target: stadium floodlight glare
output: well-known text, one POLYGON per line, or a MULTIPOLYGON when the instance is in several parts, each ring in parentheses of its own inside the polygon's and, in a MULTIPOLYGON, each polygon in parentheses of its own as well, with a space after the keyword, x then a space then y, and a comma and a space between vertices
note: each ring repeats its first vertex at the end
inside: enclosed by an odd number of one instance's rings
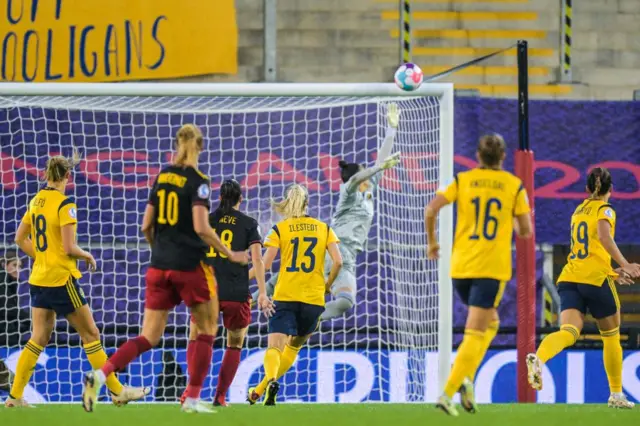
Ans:
MULTIPOLYGON (((242 182, 246 200, 241 208, 258 220, 264 233, 276 222, 269 199, 281 197, 287 185, 294 181, 307 185, 310 191, 310 214, 329 222, 336 203, 340 183, 337 160, 371 164, 386 132, 386 104, 397 101, 401 114, 394 150, 403 153, 398 168, 386 171, 376 195, 376 212, 370 237, 357 269, 358 289, 356 307, 344 318, 321 324, 318 336, 310 341, 310 350, 335 351, 362 349, 381 371, 372 387, 378 390, 363 400, 422 401, 438 396, 449 374, 452 343, 452 290, 449 273, 453 226, 451 206, 444 209, 438 224, 442 257, 438 262, 427 261, 423 216, 424 208, 438 187, 453 180, 453 84, 427 82, 414 92, 402 92, 394 83, 340 84, 202 84, 150 83, 100 84, 0 83, 0 148, 4 165, 0 168, 3 197, 2 237, 5 247, 13 246, 12 239, 26 204, 39 188, 38 174, 50 154, 70 154, 75 146, 84 156, 67 191, 79 206, 78 242, 89 248, 98 260, 100 271, 79 280, 92 306, 108 352, 123 338, 140 332, 145 273, 150 251, 138 230, 150 186, 160 167, 170 161, 174 135, 181 124, 192 122, 201 127, 207 144, 200 160, 200 170, 212 178, 214 196, 223 177, 233 176, 242 182), (388 369, 403 363, 401 376, 388 369), (425 377, 438 377, 438 383, 425 377)), ((89 367, 80 351, 63 350, 50 352, 46 368, 64 370, 56 389, 72 384, 82 368, 89 367)), ((185 357, 176 351, 184 344, 188 317, 183 307, 170 317, 170 326, 162 347, 183 364, 185 357)), ((290 389, 284 393, 302 400, 321 400, 313 376, 294 369, 283 381, 290 389)), ((163 356, 152 356, 133 364, 124 381, 158 385, 154 377, 162 371, 163 356)), ((48 400, 78 400, 80 394, 57 395, 43 383, 48 377, 36 371, 32 384, 48 400)), ((255 348, 265 348, 265 318, 249 330, 248 352, 253 356, 255 348)), ((351 391, 353 377, 344 366, 336 367, 335 386, 343 392, 351 391)), ((240 373, 235 381, 252 380, 251 373, 240 373)), ((65 346, 66 337, 49 347, 65 346)))

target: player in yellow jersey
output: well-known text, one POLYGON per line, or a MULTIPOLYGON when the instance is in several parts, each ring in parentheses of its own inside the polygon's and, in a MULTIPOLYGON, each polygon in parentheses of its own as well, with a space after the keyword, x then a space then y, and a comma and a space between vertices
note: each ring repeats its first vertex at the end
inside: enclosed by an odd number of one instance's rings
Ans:
POLYGON ((529 237, 532 232, 530 210, 526 192, 520 179, 502 168, 506 153, 505 143, 501 135, 485 135, 480 139, 476 155, 479 162, 479 167, 458 174, 453 182, 439 191, 426 208, 425 215, 429 260, 438 258, 439 250, 435 230, 437 214, 447 204, 456 202, 457 222, 451 262, 451 277, 461 300, 469 307, 464 336, 443 393, 436 406, 449 415, 457 416, 458 412, 452 400, 455 393, 460 391, 463 408, 468 412, 475 413, 477 409, 473 388, 473 381, 478 368, 499 327, 497 308, 503 294, 506 283, 512 277, 511 252, 513 228, 522 237, 529 237))
MULTIPOLYGON (((90 271, 96 271, 96 261, 90 253, 80 248, 76 243, 77 207, 73 200, 65 195, 65 188, 70 177, 71 171, 78 160, 77 152, 72 160, 58 155, 48 160, 45 175, 47 186, 38 192, 30 202, 17 231, 15 242, 30 257, 35 259, 29 279, 31 299, 32 335, 19 357, 15 377, 9 397, 5 402, 6 407, 24 407, 29 405, 23 398, 23 392, 33 372, 40 354, 48 343, 56 323, 56 315, 64 316, 80 336, 89 361, 94 368, 100 368, 108 359, 100 341, 100 335, 94 321, 83 292, 77 281, 82 275, 77 267, 77 259, 84 260, 90 271)), ((119 405, 142 398, 149 393, 149 388, 124 387, 114 375, 110 375, 108 385, 114 403, 119 405)))
POLYGON ((608 202, 613 187, 610 172, 604 168, 595 168, 589 173, 586 189, 590 196, 577 207, 571 218, 571 251, 566 264, 558 278, 558 291, 561 301, 561 325, 560 330, 545 337, 535 354, 528 354, 526 359, 529 383, 536 390, 542 389, 542 366, 548 361, 564 349, 573 345, 580 335, 584 322, 584 316, 588 311, 596 319, 603 342, 603 359, 610 389, 609 407, 618 408, 631 408, 635 405, 626 399, 622 391, 622 367, 623 357, 619 331, 620 321, 620 305, 614 281, 624 284, 632 284, 634 278, 640 277, 640 265, 630 264, 621 253, 614 240, 616 220, 616 214, 613 208, 608 202), (621 267, 615 270, 611 266, 611 258, 621 267))
POLYGON ((339 240, 333 230, 326 224, 314 218, 307 216, 308 198, 307 190, 302 185, 294 184, 287 190, 285 199, 273 206, 284 219, 276 224, 267 236, 264 245, 267 249, 264 255, 265 268, 269 270, 279 250, 281 254, 280 270, 273 297, 275 312, 269 320, 268 348, 265 354, 264 363, 265 376, 258 387, 249 389, 248 402, 253 405, 266 390, 264 405, 275 405, 279 385, 277 381, 293 364, 300 350, 315 330, 325 306, 325 294, 328 294, 342 266, 342 259, 338 245, 339 240), (327 250, 333 262, 327 281, 325 281, 324 269, 325 255, 327 250))

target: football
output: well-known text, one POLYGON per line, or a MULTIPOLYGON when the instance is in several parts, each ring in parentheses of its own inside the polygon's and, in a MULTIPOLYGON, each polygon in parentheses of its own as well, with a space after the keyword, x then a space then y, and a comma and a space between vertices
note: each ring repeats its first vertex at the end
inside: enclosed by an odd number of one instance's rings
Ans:
POLYGON ((408 91, 413 91, 419 88, 423 81, 423 73, 419 66, 415 64, 411 63, 405 63, 399 67, 395 73, 395 81, 398 86, 403 90, 408 91))

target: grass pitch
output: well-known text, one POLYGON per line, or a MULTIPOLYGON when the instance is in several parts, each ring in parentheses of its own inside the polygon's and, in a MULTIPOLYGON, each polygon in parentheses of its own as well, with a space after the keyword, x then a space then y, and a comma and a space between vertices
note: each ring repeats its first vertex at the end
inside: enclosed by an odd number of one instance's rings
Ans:
POLYGON ((606 404, 592 405, 483 405, 475 416, 462 412, 458 418, 449 417, 435 409, 433 405, 417 404, 284 404, 274 407, 238 405, 218 409, 216 414, 206 415, 181 413, 178 405, 133 404, 120 408, 105 404, 99 405, 94 413, 85 413, 79 404, 67 405, 41 405, 33 409, 10 409, 0 408, 0 425, 25 426, 129 426, 176 426, 180 425, 195 426, 227 425, 238 426, 272 425, 311 426, 378 426, 440 425, 543 426, 640 425, 640 410, 617 410, 607 408, 606 404))

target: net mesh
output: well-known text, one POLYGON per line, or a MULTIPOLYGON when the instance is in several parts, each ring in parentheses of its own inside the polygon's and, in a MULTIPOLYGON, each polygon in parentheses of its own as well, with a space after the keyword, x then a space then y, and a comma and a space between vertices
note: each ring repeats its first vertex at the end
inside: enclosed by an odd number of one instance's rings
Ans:
MULTIPOLYGON (((211 178, 214 196, 222 178, 234 177, 240 181, 246 196, 242 209, 258 220, 264 233, 277 221, 268 201, 280 197, 291 182, 304 183, 310 190, 310 215, 330 223, 340 185, 338 160, 372 165, 386 129, 386 103, 397 102, 402 114, 393 152, 402 151, 402 163, 395 169, 386 171, 376 194, 376 213, 366 248, 357 260, 357 306, 343 318, 324 323, 283 380, 282 400, 311 402, 402 401, 423 401, 435 382, 437 339, 438 280, 436 263, 424 261, 423 209, 438 184, 440 103, 437 97, 402 98, 290 97, 247 98, 223 97, 5 97, 0 99, 0 182, 2 186, 0 217, 4 249, 11 249, 14 234, 28 202, 41 186, 39 177, 49 155, 80 150, 83 156, 67 191, 79 207, 78 241, 81 247, 89 248, 98 261, 99 270, 80 279, 108 353, 140 330, 144 298, 144 274, 151 254, 138 229, 154 176, 171 158, 174 135, 182 123, 196 123, 205 134, 206 148, 200 158, 200 169, 211 178)), ((187 311, 182 305, 171 314, 166 335, 158 348, 143 355, 119 375, 124 383, 152 386, 154 401, 175 400, 183 390, 186 374, 187 311)), ((65 321, 59 321, 51 343, 41 357, 25 395, 30 402, 78 400, 81 393, 81 373, 90 368, 77 337, 65 321)), ((28 338, 28 285, 4 286, 0 298, 6 327, 0 326, 0 357, 14 370, 22 343, 28 338)), ((227 400, 231 402, 244 402, 248 386, 259 382, 266 339, 266 320, 254 313, 238 372, 227 400)), ((217 339, 212 372, 204 386, 203 397, 210 399, 222 358, 224 338, 217 339)), ((17 281, 26 283, 30 267, 26 259, 17 281)))

